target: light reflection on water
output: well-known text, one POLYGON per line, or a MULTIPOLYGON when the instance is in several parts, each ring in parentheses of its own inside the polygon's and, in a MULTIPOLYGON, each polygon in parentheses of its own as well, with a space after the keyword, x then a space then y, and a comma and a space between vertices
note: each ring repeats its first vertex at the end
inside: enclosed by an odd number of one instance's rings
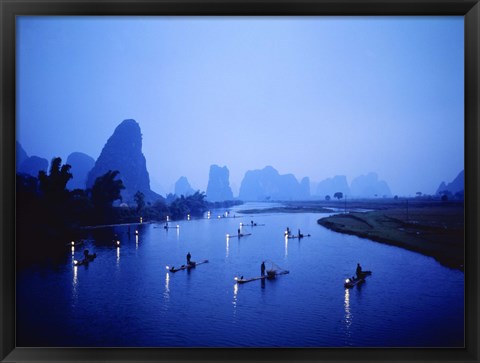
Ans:
POLYGON ((140 230, 142 241, 125 238, 127 230, 119 227, 108 231, 93 231, 88 249, 98 257, 87 266, 71 267, 71 260, 58 270, 19 275, 17 292, 19 346, 34 346, 33 332, 52 345, 75 346, 238 346, 390 346, 396 346, 400 342, 410 346, 447 346, 463 344, 463 273, 442 267, 432 259, 408 251, 329 231, 317 224, 318 214, 284 214, 254 215, 255 221, 266 225, 244 230, 253 235, 243 239, 224 239, 227 232, 237 231, 239 221, 248 222, 253 217, 237 214, 237 218, 208 219, 180 221, 175 233, 143 223, 140 230), (270 260, 291 272, 272 281, 255 281, 231 287, 234 276, 258 276, 261 260, 270 260), (360 290, 343 288, 344 279, 353 274, 357 262, 374 271, 360 290), (42 311, 51 331, 69 331, 60 342, 33 319, 27 319, 31 300, 36 302, 36 311, 42 311), (209 259, 209 263, 200 265, 190 271, 165 272, 165 266, 181 263, 190 250, 193 260, 209 259), (293 229, 307 230, 313 236, 300 240, 288 240, 282 235, 287 225, 293 229), (65 308, 67 319, 61 317, 57 309, 51 309, 52 302, 65 308), (114 233, 122 240, 121 251, 111 243, 114 233), (401 280, 395 279, 399 272, 405 277, 401 280), (437 336, 430 332, 443 332, 437 336), (208 334, 198 333, 207 330, 208 334))
POLYGON ((165 281, 165 290, 163 295, 165 300, 166 301, 168 302, 170 295, 170 286, 169 288, 170 280, 170 276, 169 272, 166 272, 165 281))
POLYGON ((233 313, 234 317, 236 317, 237 299, 238 289, 238 285, 236 282, 233 287, 233 302, 232 300, 233 308, 233 313))
POLYGON ((345 329, 346 337, 347 341, 350 341, 351 337, 351 332, 350 327, 352 323, 353 319, 353 317, 350 310, 350 290, 347 288, 345 288, 345 294, 344 303, 345 315, 344 319, 345 323, 345 329))

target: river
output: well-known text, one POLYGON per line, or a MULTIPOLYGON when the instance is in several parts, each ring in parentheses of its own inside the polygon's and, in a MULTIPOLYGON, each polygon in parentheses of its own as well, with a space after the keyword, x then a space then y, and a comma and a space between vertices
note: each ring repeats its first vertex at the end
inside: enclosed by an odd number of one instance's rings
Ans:
POLYGON ((71 250, 66 246, 65 261, 55 265, 30 267, 17 273, 17 346, 124 347, 462 347, 464 343, 464 272, 444 267, 432 258, 395 247, 331 231, 317 224, 317 220, 327 215, 316 213, 278 213, 243 215, 237 210, 260 207, 252 204, 234 207, 225 219, 225 210, 212 212, 209 218, 174 221, 169 224, 180 228, 163 229, 163 224, 145 223, 130 227, 120 226, 85 231, 86 245, 71 250), (239 285, 235 283, 234 276, 254 277, 260 275, 260 264, 264 259, 268 270, 272 264, 290 272, 273 280, 259 280, 239 285), (354 274, 357 262, 372 273, 362 285, 346 290, 343 285, 345 279, 354 274), (188 251, 194 261, 210 261, 193 269, 171 273, 165 267, 185 264, 188 251), (73 266, 73 260, 82 258, 84 247, 98 256, 87 266, 73 266), (285 239, 283 234, 286 227, 312 236, 301 239, 285 239), (242 232, 252 234, 241 238, 226 238, 227 234, 236 234, 241 223, 248 224, 253 220, 258 226, 243 226, 242 232), (115 233, 122 247, 114 247, 113 240, 115 233))

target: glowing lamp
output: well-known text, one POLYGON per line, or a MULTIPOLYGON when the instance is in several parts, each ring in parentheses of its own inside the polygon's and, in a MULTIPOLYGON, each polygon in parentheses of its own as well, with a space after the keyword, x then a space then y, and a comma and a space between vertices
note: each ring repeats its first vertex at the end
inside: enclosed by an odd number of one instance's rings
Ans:
POLYGON ((234 277, 234 280, 237 281, 238 279, 238 277, 234 277))
POLYGON ((74 246, 75 244, 75 242, 73 241, 71 241, 71 245, 74 246))
POLYGON ((78 265, 78 261, 76 260, 73 261, 74 265, 78 265))
POLYGON ((170 269, 169 266, 166 266, 166 269, 169 270, 170 269))

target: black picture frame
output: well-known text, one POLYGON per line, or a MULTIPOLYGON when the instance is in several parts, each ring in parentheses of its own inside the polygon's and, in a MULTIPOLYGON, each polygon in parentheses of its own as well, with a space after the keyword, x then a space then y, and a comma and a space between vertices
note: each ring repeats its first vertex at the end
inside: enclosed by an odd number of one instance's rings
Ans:
POLYGON ((251 362, 282 361, 294 362, 315 361, 369 361, 424 361, 479 362, 478 334, 479 322, 478 308, 479 286, 478 263, 480 259, 478 245, 479 204, 480 142, 479 90, 480 82, 479 68, 480 60, 480 5, 477 0, 357 0, 283 0, 218 1, 204 0, 146 0, 142 1, 124 0, 83 1, 79 0, 0 0, 1 52, 1 87, 0 198, 1 211, 0 228, 1 233, 0 252, 0 357, 1 362, 106 361, 132 362, 153 361, 169 362, 190 361, 247 361, 251 362), (465 267, 465 348, 414 349, 340 348, 299 349, 289 348, 267 349, 232 348, 218 349, 180 349, 160 348, 156 349, 72 348, 17 348, 15 344, 15 17, 20 15, 255 15, 463 15, 465 20, 465 211, 466 256, 465 267))

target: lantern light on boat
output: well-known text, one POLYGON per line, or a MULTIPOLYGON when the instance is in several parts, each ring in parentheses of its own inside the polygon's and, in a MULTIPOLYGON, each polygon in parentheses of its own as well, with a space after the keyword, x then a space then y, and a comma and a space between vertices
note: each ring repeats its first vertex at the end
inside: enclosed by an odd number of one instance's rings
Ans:
POLYGON ((140 223, 143 223, 143 217, 140 217, 140 223))
POLYGON ((190 214, 187 215, 187 220, 190 220, 190 214))
POLYGON ((135 235, 138 235, 138 230, 135 230, 135 235))
POLYGON ((166 266, 166 269, 169 270, 170 269, 169 266, 166 266))
POLYGON ((73 241, 71 241, 71 245, 74 246, 75 244, 75 242, 73 241))
POLYGON ((117 247, 118 246, 120 246, 120 242, 118 239, 116 242, 117 247))
POLYGON ((345 283, 349 283, 350 281, 350 279, 346 279, 345 282, 345 283))
POLYGON ((237 275, 236 277, 235 275, 234 280, 237 281, 238 279, 237 275))
POLYGON ((226 234, 226 237, 229 238, 231 236, 228 234, 226 234))
POLYGON ((78 265, 78 261, 76 260, 73 261, 74 265, 78 265))

